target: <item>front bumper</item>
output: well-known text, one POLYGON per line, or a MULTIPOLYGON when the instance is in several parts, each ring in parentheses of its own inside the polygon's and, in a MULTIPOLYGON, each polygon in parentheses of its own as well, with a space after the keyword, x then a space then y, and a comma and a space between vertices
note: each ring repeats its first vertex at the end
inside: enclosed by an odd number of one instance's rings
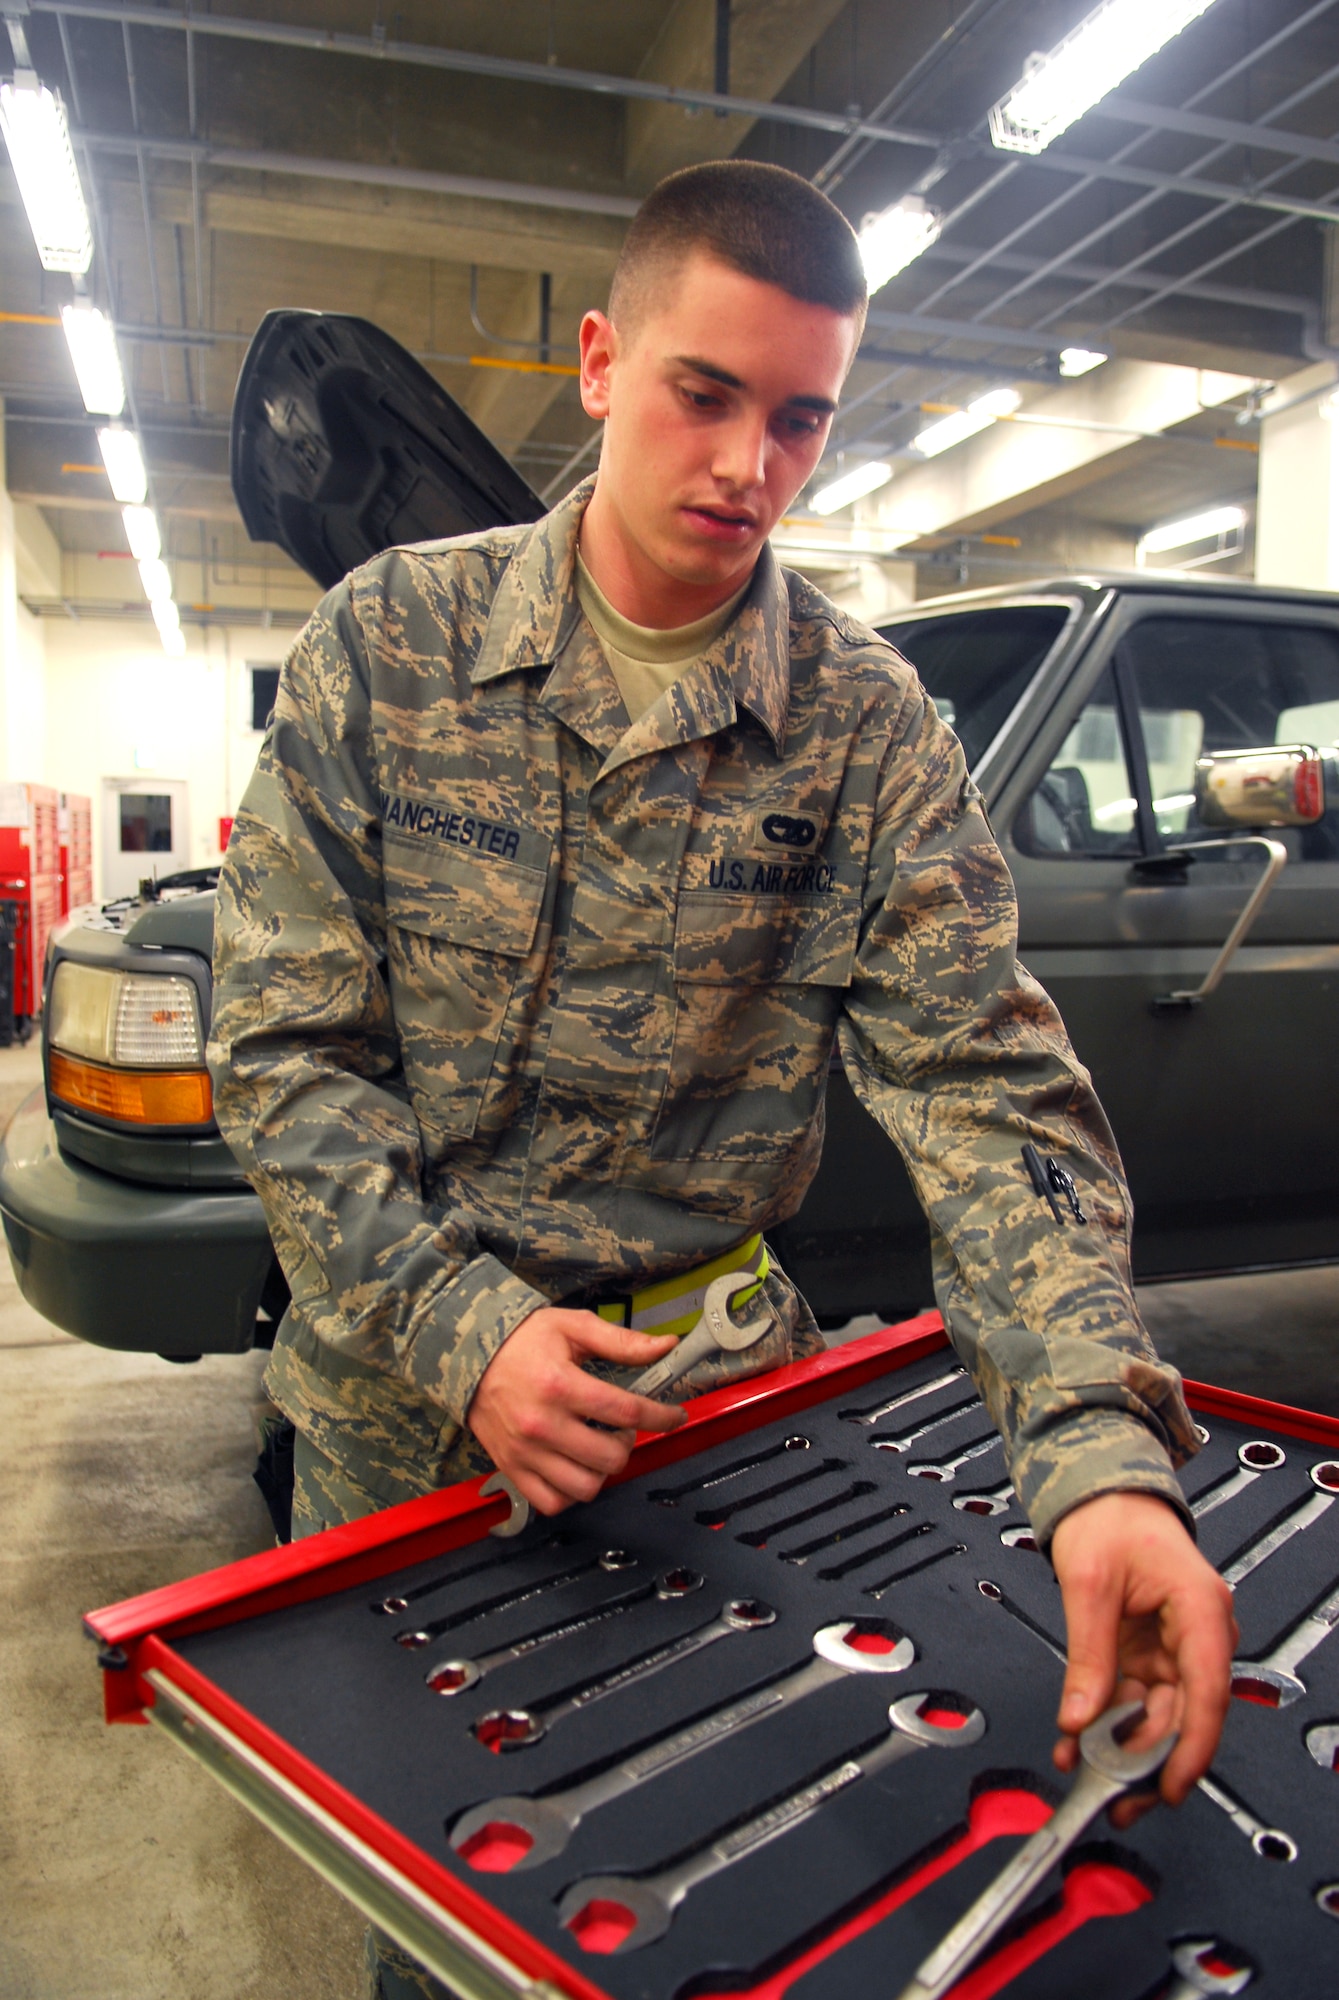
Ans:
POLYGON ((249 1190, 206 1192, 121 1181, 60 1152, 40 1088, 21 1105, 0 1145, 0 1216, 17 1282, 27 1302, 57 1326, 102 1347, 182 1357, 211 1352, 239 1353, 253 1346, 257 1309, 274 1256, 259 1199, 249 1190))

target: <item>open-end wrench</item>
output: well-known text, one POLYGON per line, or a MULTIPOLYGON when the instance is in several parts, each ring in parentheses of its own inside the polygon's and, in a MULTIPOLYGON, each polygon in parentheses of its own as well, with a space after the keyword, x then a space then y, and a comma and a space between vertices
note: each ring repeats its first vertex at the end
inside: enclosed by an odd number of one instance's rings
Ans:
POLYGON ((771 1446, 731 1462, 710 1472, 702 1473, 675 1486, 652 1489, 646 1495, 647 1500, 664 1507, 674 1507, 688 1494, 705 1492, 781 1455, 812 1450, 812 1441, 804 1434, 793 1434, 771 1446))
POLYGON ((886 1770, 909 1754, 928 1747, 965 1747, 981 1739, 986 1721, 979 1709, 948 1696, 922 1691, 904 1697, 889 1708, 890 1733, 870 1748, 828 1769, 800 1789, 773 1801, 767 1808, 666 1867, 646 1876, 594 1875, 572 1885, 558 1902, 559 1919, 581 1943, 592 1907, 598 1907, 605 1927, 610 1912, 618 1912, 627 1927, 611 1948, 620 1953, 641 1947, 666 1934, 678 1907, 691 1890, 809 1819, 833 1798, 861 1780, 886 1770))
POLYGON ((538 1795, 501 1797, 466 1811, 450 1830, 451 1846, 468 1860, 501 1850, 512 1868, 533 1868, 559 1855, 586 1815, 759 1721, 797 1703, 850 1674, 891 1674, 905 1671, 916 1657, 912 1640, 882 1620, 846 1620, 819 1629, 813 1636, 813 1659, 781 1677, 700 1717, 674 1733, 644 1742, 611 1767, 579 1783, 538 1795), (498 1842, 499 1830, 529 1838, 530 1846, 521 1854, 518 1842, 498 1842))
POLYGON ((849 1408, 839 1411, 839 1420, 869 1426, 905 1407, 963 1379, 967 1372, 964 1366, 957 1365, 913 1388, 906 1390, 891 1398, 863 1408, 849 1408))
POLYGON ((1235 1659, 1231 1667, 1231 1692, 1240 1698, 1273 1707, 1287 1707, 1307 1693, 1306 1684, 1298 1677, 1297 1668, 1339 1625, 1339 1586, 1320 1600, 1284 1634, 1268 1654, 1259 1659, 1235 1659))
POLYGON ((540 1741, 556 1723, 591 1706, 600 1700, 643 1681, 733 1634, 751 1633, 774 1624, 777 1614, 772 1607, 755 1599, 728 1600, 716 1617, 677 1638, 645 1651, 605 1674, 565 1690, 534 1707, 492 1711, 472 1725, 475 1737, 495 1752, 521 1749, 540 1741))
POLYGON ((1036 1552, 1040 1549, 1031 1525, 1024 1524, 1002 1529, 1000 1536, 1002 1545, 1011 1549, 1018 1549, 1029 1552, 1036 1552))
POLYGON ((877 1484, 872 1480, 857 1479, 839 1493, 814 1503, 806 1508, 739 1534, 735 1538, 740 1544, 758 1549, 765 1548, 771 1540, 825 1514, 877 1492, 877 1484))
POLYGON ((951 1503, 955 1510, 983 1517, 996 1517, 1010 1510, 1015 1497, 1013 1485, 1008 1479, 993 1488, 964 1492, 954 1496, 951 1503))
POLYGON ((980 1409, 979 1399, 974 1395, 959 1401, 933 1417, 898 1431, 867 1440, 875 1449, 904 1455, 919 1441, 967 1412, 980 1409))
MULTIPOLYGON (((909 1464, 906 1469, 908 1477, 924 1479, 940 1483, 951 1483, 961 1467, 983 1456, 1003 1444, 999 1432, 992 1432, 971 1440, 954 1456, 942 1461, 920 1461, 909 1464)), ((877 1448, 880 1441, 873 1440, 877 1448)))
POLYGON ((1242 1993, 1255 1977, 1255 1967, 1241 1952, 1215 1938, 1197 1938, 1183 1941, 1172 1946, 1173 1983, 1159 1992, 1158 2000, 1205 2000, 1205 1996, 1230 1996, 1242 1993))
POLYGON ((699 1590, 705 1581, 698 1572, 677 1567, 628 1591, 622 1592, 587 1611, 550 1624, 474 1659, 454 1659, 438 1663, 424 1678, 433 1691, 444 1696, 454 1696, 474 1686, 495 1668, 521 1659, 585 1631, 652 1599, 672 1603, 699 1590))
POLYGON ((1286 1453, 1277 1445, 1267 1440, 1249 1440, 1238 1448, 1238 1470, 1210 1483, 1190 1504, 1190 1513, 1197 1519, 1202 1519, 1254 1483, 1265 1472, 1281 1467, 1286 1461, 1286 1453))
POLYGON ((1339 1722, 1318 1723, 1308 1729, 1304 1738, 1306 1749, 1315 1762, 1326 1770, 1339 1770, 1339 1722))
POLYGON ((1286 1863, 1296 1861, 1298 1853, 1297 1844, 1290 1835, 1280 1829, 1265 1826, 1243 1801, 1210 1772, 1198 1779, 1198 1788, 1227 1814, 1233 1825, 1249 1839, 1253 1850, 1259 1858, 1286 1863))
POLYGON ((775 1323, 771 1308, 765 1305, 759 1314, 742 1325, 730 1318, 730 1302, 744 1291, 757 1288, 757 1276, 749 1271, 735 1271, 712 1280, 706 1290, 701 1314, 695 1326, 663 1358, 642 1372, 628 1385, 631 1393, 657 1399, 688 1374, 696 1365, 719 1352, 738 1352, 748 1349, 764 1337, 775 1323))
MULTIPOLYGON (((1280 1829, 1267 1827, 1210 1771, 1197 1780, 1197 1787, 1216 1805, 1226 1813, 1233 1825, 1250 1839, 1254 1851, 1260 1858, 1289 1861, 1296 1858, 1297 1849, 1292 1837, 1280 1829)), ((989 1579, 978 1580, 978 1590, 983 1597, 1004 1609, 1064 1665, 1068 1665, 1066 1652, 1047 1632, 989 1579)))
POLYGON ((1220 1572, 1231 1589, 1259 1567, 1297 1534, 1307 1529, 1326 1514, 1339 1496, 1339 1462, 1326 1461, 1312 1468, 1310 1478, 1318 1490, 1287 1513, 1237 1554, 1220 1572))
POLYGON ((1111 1706, 1078 1737, 1081 1761, 1074 1785, 1045 1826, 1028 1840, 991 1885, 926 1958, 898 2000, 940 2000, 1029 1897, 1103 1808, 1134 1786, 1144 1783, 1162 1767, 1176 1740, 1174 1733, 1140 1748, 1127 1747, 1127 1740, 1146 1713, 1140 1701, 1111 1706))
POLYGON ((637 1558, 626 1550, 614 1548, 590 1553, 549 1576, 530 1582, 427 1622, 421 1628, 401 1630, 394 1635, 396 1644, 414 1651, 428 1644, 434 1637, 497 1611, 510 1608, 565 1585, 596 1569, 614 1573, 636 1566, 637 1558))

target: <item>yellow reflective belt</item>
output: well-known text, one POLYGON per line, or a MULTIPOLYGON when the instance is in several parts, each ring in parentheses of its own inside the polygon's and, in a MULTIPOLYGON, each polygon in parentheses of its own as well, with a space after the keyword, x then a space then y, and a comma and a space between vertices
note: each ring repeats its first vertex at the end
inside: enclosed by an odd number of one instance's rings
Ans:
POLYGON ((634 1330, 656 1336, 672 1334, 679 1338, 693 1329, 702 1314, 707 1288, 715 1278, 737 1271, 751 1271, 756 1281, 738 1294, 731 1304, 737 1310, 757 1295, 771 1268, 761 1233, 755 1234, 714 1260, 632 1294, 629 1299, 611 1301, 594 1307, 599 1316, 613 1323, 630 1325, 634 1330))

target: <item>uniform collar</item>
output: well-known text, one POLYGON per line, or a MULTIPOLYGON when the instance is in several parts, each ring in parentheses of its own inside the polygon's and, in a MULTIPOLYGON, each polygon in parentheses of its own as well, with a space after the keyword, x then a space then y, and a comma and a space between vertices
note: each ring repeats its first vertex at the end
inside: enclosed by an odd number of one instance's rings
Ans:
MULTIPOLYGON (((742 706, 762 723, 779 755, 784 749, 789 693, 789 598, 782 572, 769 545, 763 545, 748 594, 735 618, 680 684, 685 696, 677 736, 681 740, 729 726, 742 706)), ((522 539, 500 582, 470 681, 477 687, 516 670, 557 663, 565 652, 581 614, 575 586, 575 553, 580 522, 595 486, 593 477, 582 482, 522 539)))

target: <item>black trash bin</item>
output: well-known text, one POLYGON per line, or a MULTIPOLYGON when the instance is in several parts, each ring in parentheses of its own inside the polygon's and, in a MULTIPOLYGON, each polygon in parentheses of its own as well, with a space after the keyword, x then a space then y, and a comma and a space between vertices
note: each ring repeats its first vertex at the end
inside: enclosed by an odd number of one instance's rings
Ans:
POLYGON ((16 1039, 15 1001, 15 943, 21 920, 21 905, 12 898, 0 898, 0 1047, 12 1046, 16 1039))

